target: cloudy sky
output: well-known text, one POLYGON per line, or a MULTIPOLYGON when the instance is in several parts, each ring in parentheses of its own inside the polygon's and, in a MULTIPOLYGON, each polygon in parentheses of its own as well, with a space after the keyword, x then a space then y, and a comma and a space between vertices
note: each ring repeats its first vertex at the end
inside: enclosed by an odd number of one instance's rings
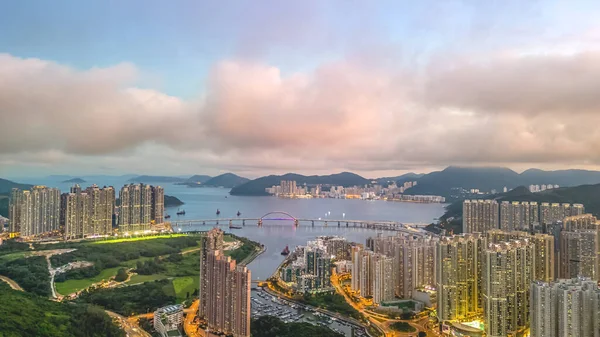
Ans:
POLYGON ((252 177, 270 173, 292 172, 315 174, 349 170, 371 177, 414 171, 425 172, 451 165, 507 166, 519 171, 531 167, 554 169, 574 167, 600 170, 600 1, 333 1, 146 1, 8 1, 0 2, 0 178, 55 174, 117 174, 134 173, 176 175, 233 172, 252 177))

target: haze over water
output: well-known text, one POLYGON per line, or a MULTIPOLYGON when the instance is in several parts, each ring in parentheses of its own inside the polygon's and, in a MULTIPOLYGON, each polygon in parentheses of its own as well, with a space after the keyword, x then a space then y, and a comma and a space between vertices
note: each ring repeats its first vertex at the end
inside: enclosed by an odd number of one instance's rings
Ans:
MULTIPOLYGON (((185 202, 183 206, 166 208, 166 213, 172 216, 169 221, 217 218, 215 210, 220 209, 220 218, 236 218, 238 210, 242 213, 240 217, 247 218, 258 218, 272 211, 283 211, 302 219, 311 219, 386 220, 407 223, 430 223, 443 214, 444 204, 427 204, 341 199, 285 199, 273 197, 245 197, 229 195, 229 189, 219 188, 195 188, 167 183, 168 184, 153 184, 164 187, 166 195, 174 196, 185 202), (185 210, 185 216, 176 216, 178 209, 185 210)), ((364 243, 367 237, 375 235, 382 230, 354 228, 337 227, 337 223, 330 223, 328 227, 312 227, 301 223, 299 227, 295 228, 292 221, 265 221, 262 228, 258 228, 255 223, 247 222, 244 228, 229 230, 226 225, 221 227, 226 231, 230 231, 237 235, 249 238, 265 245, 267 250, 249 265, 253 279, 267 279, 283 259, 281 252, 287 244, 291 250, 298 245, 302 245, 318 236, 327 235, 335 235, 344 237, 350 241, 364 243)), ((84 178, 87 182, 80 185, 84 188, 94 183, 101 185, 111 185, 116 189, 117 197, 121 187, 126 183, 126 179, 118 178, 105 178, 100 181, 84 178)), ((58 188, 67 193, 72 184, 62 183, 55 179, 44 178, 25 180, 20 179, 22 183, 41 184, 58 188)), ((210 226, 186 226, 190 230, 209 230, 210 226)), ((284 216, 274 215, 278 218, 284 216)))

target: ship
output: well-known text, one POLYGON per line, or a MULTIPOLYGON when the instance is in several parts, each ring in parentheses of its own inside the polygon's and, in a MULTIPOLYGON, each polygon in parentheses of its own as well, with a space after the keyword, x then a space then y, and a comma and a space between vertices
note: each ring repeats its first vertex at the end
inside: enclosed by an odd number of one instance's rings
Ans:
POLYGON ((163 217, 166 219, 168 219, 172 217, 168 214, 167 214, 163 217))
POLYGON ((185 210, 180 210, 182 211, 179 211, 175 214, 180 215, 185 215, 185 213, 186 215, 185 210))
POLYGON ((243 228, 239 226, 229 225, 229 228, 232 229, 241 229, 243 228))
POLYGON ((287 245, 281 253, 281 255, 287 256, 290 253, 289 248, 287 245))
POLYGON ((238 218, 240 216, 241 214, 241 213, 239 210, 237 213, 238 218))
POLYGON ((221 214, 219 213, 221 213, 219 209, 217 209, 216 214, 217 216, 221 214))

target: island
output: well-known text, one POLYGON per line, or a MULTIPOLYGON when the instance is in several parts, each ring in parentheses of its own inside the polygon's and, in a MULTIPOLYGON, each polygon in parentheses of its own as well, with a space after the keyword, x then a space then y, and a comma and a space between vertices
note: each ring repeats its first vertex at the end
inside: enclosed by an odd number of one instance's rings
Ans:
POLYGON ((176 183, 179 185, 185 185, 189 187, 215 187, 232 188, 243 184, 251 180, 232 173, 226 173, 221 175, 211 178, 207 176, 195 176, 182 183, 176 183), (210 179, 199 179, 196 177, 207 177, 210 179))
POLYGON ((74 178, 66 180, 65 180, 60 183, 68 183, 79 184, 87 182, 83 179, 79 178, 74 178))
POLYGON ((164 206, 167 207, 176 207, 184 204, 185 203, 176 197, 167 195, 164 195, 164 206))

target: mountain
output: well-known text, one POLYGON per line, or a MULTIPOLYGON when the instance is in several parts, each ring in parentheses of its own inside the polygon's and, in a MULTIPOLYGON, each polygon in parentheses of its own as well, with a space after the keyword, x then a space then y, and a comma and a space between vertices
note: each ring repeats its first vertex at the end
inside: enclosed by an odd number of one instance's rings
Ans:
POLYGON ((211 179, 213 177, 206 175, 195 175, 187 179, 186 180, 185 182, 195 183, 199 183, 202 184, 211 179))
POLYGON ((87 182, 83 179, 79 178, 74 178, 67 180, 61 182, 63 183, 75 183, 78 184, 87 182))
POLYGON ((320 176, 315 175, 311 176, 306 176, 293 173, 289 173, 284 175, 271 175, 251 180, 241 185, 235 187, 230 191, 230 195, 256 196, 264 196, 269 195, 264 189, 276 185, 280 185, 281 181, 284 180, 296 181, 297 185, 318 185, 316 184, 327 185, 344 186, 344 187, 369 184, 370 180, 350 172, 342 172, 342 173, 320 176))
POLYGON ((226 173, 221 175, 214 177, 204 182, 201 186, 223 187, 228 188, 232 188, 250 181, 248 178, 241 177, 232 173, 226 173))
POLYGON ((10 192, 12 188, 27 189, 29 189, 33 187, 32 185, 26 184, 17 183, 9 180, 3 179, 0 178, 0 194, 6 194, 10 192))
POLYGON ((505 186, 509 189, 519 186, 523 186, 547 184, 560 185, 561 187, 576 186, 587 184, 600 184, 600 171, 571 170, 546 171, 538 169, 530 169, 520 174, 507 168, 497 167, 459 167, 451 166, 441 171, 432 172, 417 179, 418 184, 406 192, 410 194, 428 194, 445 196, 448 200, 456 200, 466 197, 462 190, 478 189, 485 192, 489 192, 493 189, 501 192, 505 186))
POLYGON ((187 180, 184 178, 175 177, 167 176, 153 176, 144 175, 140 176, 134 177, 128 180, 128 182, 133 183, 173 183, 184 182, 187 180))
POLYGON ((380 185, 383 184, 388 183, 395 182, 398 184, 402 184, 407 181, 415 181, 425 175, 423 174, 419 174, 411 172, 399 176, 393 177, 384 177, 375 179, 380 185))

